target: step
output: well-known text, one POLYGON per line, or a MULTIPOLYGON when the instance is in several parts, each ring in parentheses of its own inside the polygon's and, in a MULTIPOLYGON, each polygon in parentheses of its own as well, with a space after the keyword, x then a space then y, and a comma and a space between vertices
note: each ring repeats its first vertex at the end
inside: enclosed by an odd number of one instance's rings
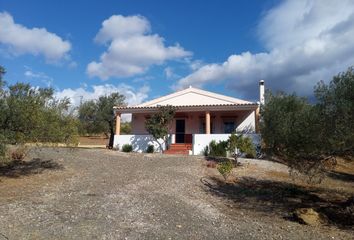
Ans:
POLYGON ((164 151, 163 154, 176 154, 185 155, 189 155, 189 150, 172 150, 171 149, 164 151))
POLYGON ((192 144, 171 144, 169 147, 169 149, 184 149, 188 150, 192 149, 192 144))

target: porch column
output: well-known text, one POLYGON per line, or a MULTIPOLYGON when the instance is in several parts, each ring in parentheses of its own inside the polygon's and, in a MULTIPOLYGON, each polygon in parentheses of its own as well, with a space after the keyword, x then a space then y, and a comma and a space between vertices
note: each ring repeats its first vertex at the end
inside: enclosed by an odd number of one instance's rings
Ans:
POLYGON ((210 132, 211 129, 210 122, 210 113, 211 112, 207 111, 205 117, 206 128, 205 130, 206 134, 210 134, 211 130, 210 132))
POLYGON ((116 113, 116 129, 115 133, 116 135, 120 135, 120 129, 121 115, 120 113, 116 113))

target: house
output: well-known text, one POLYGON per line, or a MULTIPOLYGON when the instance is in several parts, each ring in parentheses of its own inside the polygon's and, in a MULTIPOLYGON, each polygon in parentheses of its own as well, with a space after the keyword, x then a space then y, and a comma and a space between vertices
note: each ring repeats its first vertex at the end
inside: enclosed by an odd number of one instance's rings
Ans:
MULTIPOLYGON (((155 146, 155 150, 166 150, 166 147, 162 140, 158 143, 148 133, 145 128, 145 121, 148 117, 159 109, 159 106, 168 105, 176 106, 176 113, 174 118, 170 125, 170 132, 167 143, 169 147, 166 153, 187 153, 195 155, 201 154, 204 148, 213 140, 227 140, 231 133, 235 131, 244 133, 248 135, 255 141, 259 141, 258 127, 259 103, 247 101, 191 87, 190 87, 188 88, 135 106, 121 107, 115 107, 116 121, 116 133, 114 139, 114 146, 119 149, 125 144, 132 144, 134 151, 140 152, 144 152, 150 144, 155 146), (120 135, 120 128, 121 114, 132 113, 132 131, 130 135, 120 135)), ((260 102, 264 102, 264 81, 260 80, 260 102)))

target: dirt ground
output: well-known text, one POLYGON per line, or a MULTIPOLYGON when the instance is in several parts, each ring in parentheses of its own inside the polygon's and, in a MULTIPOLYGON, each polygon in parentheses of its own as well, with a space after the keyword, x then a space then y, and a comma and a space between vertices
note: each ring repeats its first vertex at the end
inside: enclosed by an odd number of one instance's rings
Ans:
POLYGON ((321 185, 314 187, 292 182, 287 175, 287 168, 283 165, 262 160, 242 161, 242 166, 235 169, 232 180, 227 183, 222 181, 215 168, 207 168, 204 159, 197 157, 170 156, 155 154, 128 154, 102 149, 43 148, 32 151, 25 163, 5 169, 0 169, 0 239, 353 239, 354 231, 346 219, 331 218, 331 209, 338 207, 347 199, 354 195, 354 176, 347 164, 341 163, 336 171, 321 185), (313 207, 329 216, 328 223, 319 227, 312 227, 296 223, 291 217, 291 210, 302 206, 313 207))

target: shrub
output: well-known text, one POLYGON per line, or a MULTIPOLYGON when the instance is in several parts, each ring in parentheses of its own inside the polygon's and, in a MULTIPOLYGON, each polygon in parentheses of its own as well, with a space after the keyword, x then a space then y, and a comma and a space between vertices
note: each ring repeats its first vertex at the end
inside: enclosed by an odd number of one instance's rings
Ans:
POLYGON ((6 149, 7 151, 6 146, 5 144, 0 142, 0 165, 6 161, 6 149))
POLYGON ((214 140, 212 141, 211 141, 208 147, 208 156, 215 157, 226 157, 227 153, 227 151, 228 141, 219 141, 218 143, 214 140))
POLYGON ((209 147, 207 146, 206 145, 202 151, 203 156, 208 156, 209 154, 209 147))
POLYGON ((154 145, 148 145, 147 150, 146 148, 146 153, 154 153, 155 149, 154 150, 154 145))
POLYGON ((132 152, 133 148, 131 144, 124 144, 122 147, 122 151, 125 152, 132 152))
POLYGON ((28 148, 26 146, 22 145, 21 145, 17 147, 11 151, 11 160, 16 161, 23 161, 26 156, 28 152, 28 148))
POLYGON ((251 138, 247 137, 245 137, 241 134, 242 135, 237 135, 234 133, 229 137, 228 142, 228 150, 232 153, 230 154, 234 154, 236 149, 247 158, 255 158, 256 156, 256 151, 253 143, 251 138))
POLYGON ((230 175, 232 171, 233 167, 233 165, 231 161, 228 160, 223 162, 219 164, 218 163, 217 169, 221 175, 222 175, 225 180, 225 182, 230 175))

